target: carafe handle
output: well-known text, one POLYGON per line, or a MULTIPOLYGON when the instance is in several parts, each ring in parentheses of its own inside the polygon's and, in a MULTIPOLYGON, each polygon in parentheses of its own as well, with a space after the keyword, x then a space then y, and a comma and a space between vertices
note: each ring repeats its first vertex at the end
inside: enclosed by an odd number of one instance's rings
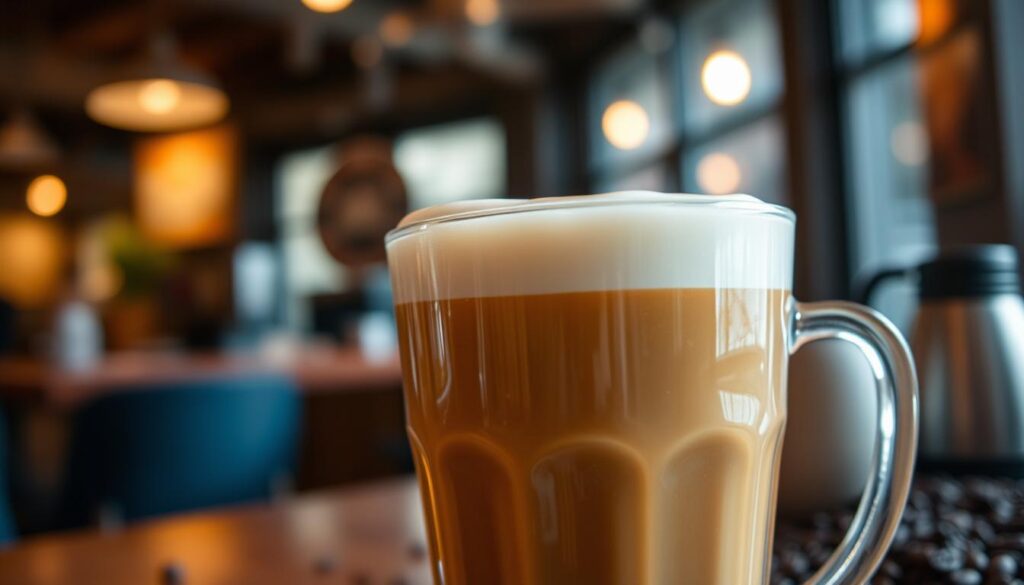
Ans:
POLYGON ((853 298, 855 301, 864 305, 868 305, 875 292, 882 284, 895 279, 907 279, 917 274, 917 268, 889 268, 880 271, 871 276, 867 281, 856 287, 853 298))
POLYGON ((918 392, 916 375, 910 351, 904 339, 892 323, 870 308, 852 302, 796 303, 793 313, 793 339, 791 353, 810 342, 823 339, 838 339, 853 343, 865 354, 873 372, 878 400, 878 422, 870 473, 856 513, 844 538, 825 564, 809 582, 816 585, 860 584, 867 582, 885 556, 901 518, 911 485, 916 452, 918 429, 918 392))

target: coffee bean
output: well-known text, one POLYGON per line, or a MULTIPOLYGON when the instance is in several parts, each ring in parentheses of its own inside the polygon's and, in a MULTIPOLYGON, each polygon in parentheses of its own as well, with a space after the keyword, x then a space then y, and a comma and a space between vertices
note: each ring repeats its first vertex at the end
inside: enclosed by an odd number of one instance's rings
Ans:
POLYGON ((950 523, 965 534, 971 531, 975 523, 973 516, 967 511, 961 509, 957 509, 941 515, 941 521, 950 523))
POLYGON ((909 541, 912 536, 911 529, 905 524, 900 524, 895 531, 893 539, 893 546, 899 547, 909 541))
POLYGON ((922 540, 931 540, 935 535, 936 528, 934 522, 929 518, 919 518, 914 524, 912 530, 912 534, 915 539, 922 540))
POLYGON ((809 572, 809 562, 806 556, 799 552, 793 551, 782 556, 782 566, 783 572, 790 576, 800 578, 809 572))
POLYGON ((1011 576, 1015 575, 1018 569, 1018 565, 1017 561, 1011 554, 998 554, 990 559, 989 573, 994 575, 1003 576, 1011 576))
POLYGON ((981 573, 973 569, 962 569, 953 573, 950 577, 950 582, 956 585, 980 585, 983 580, 981 573))
POLYGON ((942 548, 935 551, 927 558, 930 566, 937 571, 945 573, 950 573, 958 570, 962 568, 964 563, 964 553, 959 550, 951 548, 942 548))
POLYGON ((975 522, 972 530, 973 534, 985 542, 989 542, 996 537, 996 532, 990 523, 983 519, 979 518, 975 522))
MULTIPOLYGON (((916 479, 903 516, 894 534, 891 549, 871 582, 877 584, 902 583, 961 583, 1008 584, 1018 580, 1018 573, 1024 566, 1024 480, 1015 481, 975 477, 958 480, 946 477, 921 476, 916 479)), ((785 580, 801 582, 825 562, 843 536, 851 518, 850 510, 840 510, 830 513, 818 513, 801 523, 781 524, 777 531, 772 570, 772 584, 785 580)))
POLYGON ((951 504, 955 504, 960 502, 964 496, 964 489, 962 485, 954 480, 940 480, 939 484, 935 490, 935 495, 939 501, 951 504))
POLYGON ((1000 499, 1003 491, 997 482, 980 478, 969 478, 964 484, 968 494, 975 499, 988 501, 1000 499))
POLYGON ((1007 500, 995 500, 987 502, 988 512, 988 516, 994 524, 1002 525, 1008 524, 1013 518, 1015 512, 1013 503, 1007 500))
POLYGON ((931 542, 923 540, 913 540, 904 547, 905 552, 908 557, 923 561, 927 561, 928 556, 937 549, 937 546, 931 542))
POLYGON ((880 574, 895 580, 899 580, 903 575, 903 571, 899 564, 890 559, 883 562, 879 570, 880 574))
POLYGON ((986 553, 981 550, 970 550, 967 555, 967 563, 969 567, 982 571, 988 568, 989 564, 989 558, 986 553))
POLYGON ((957 524, 948 520, 941 520, 937 526, 937 532, 943 537, 949 539, 949 538, 962 537, 966 533, 957 524))

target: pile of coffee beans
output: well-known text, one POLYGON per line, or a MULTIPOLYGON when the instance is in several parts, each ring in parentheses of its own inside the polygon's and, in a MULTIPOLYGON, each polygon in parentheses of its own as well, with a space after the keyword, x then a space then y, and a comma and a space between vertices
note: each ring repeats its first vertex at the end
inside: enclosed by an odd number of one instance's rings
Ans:
MULTIPOLYGON (((916 481, 889 554, 871 582, 875 585, 948 583, 962 585, 1024 584, 1024 481, 982 478, 919 477, 916 481)), ((800 522, 781 521, 777 527, 772 565, 772 583, 778 585, 796 585, 808 579, 826 560, 845 533, 853 514, 848 510, 829 514, 821 513, 800 522)))

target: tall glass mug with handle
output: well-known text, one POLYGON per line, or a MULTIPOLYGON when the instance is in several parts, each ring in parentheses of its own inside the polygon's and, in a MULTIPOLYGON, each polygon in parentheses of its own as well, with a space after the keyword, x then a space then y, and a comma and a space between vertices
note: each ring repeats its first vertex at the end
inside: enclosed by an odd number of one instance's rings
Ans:
POLYGON ((879 404, 873 470, 847 536, 814 579, 814 583, 864 583, 889 547, 909 491, 917 434, 916 379, 907 346, 892 324, 868 308, 846 302, 798 303, 791 297, 794 227, 793 212, 749 197, 621 193, 524 201, 478 201, 427 209, 410 215, 386 239, 399 331, 409 433, 419 477, 436 583, 447 585, 604 585, 751 584, 768 582, 778 472, 786 414, 787 357, 806 342, 826 338, 844 339, 862 348, 873 368, 879 404))

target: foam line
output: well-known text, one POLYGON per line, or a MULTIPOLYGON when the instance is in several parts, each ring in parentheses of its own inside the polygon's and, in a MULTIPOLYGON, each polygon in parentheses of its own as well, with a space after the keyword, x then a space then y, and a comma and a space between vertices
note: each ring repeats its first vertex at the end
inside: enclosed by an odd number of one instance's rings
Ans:
POLYGON ((749 196, 668 195, 648 192, 628 192, 603 195, 526 200, 481 200, 433 207, 410 214, 393 234, 387 246, 395 299, 397 303, 458 298, 630 289, 685 288, 754 288, 791 289, 794 222, 773 207, 749 196))

